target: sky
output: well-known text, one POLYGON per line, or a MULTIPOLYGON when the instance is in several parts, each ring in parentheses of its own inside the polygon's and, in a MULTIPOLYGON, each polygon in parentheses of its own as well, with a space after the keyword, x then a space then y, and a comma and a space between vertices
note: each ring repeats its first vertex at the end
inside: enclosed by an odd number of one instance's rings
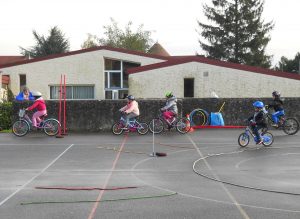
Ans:
MULTIPOLYGON (((74 1, 68 0, 53 0, 49 1, 37 0, 1 0, 0 27, 0 56, 9 55, 20 55, 20 47, 28 48, 36 44, 31 30, 36 30, 39 35, 47 35, 51 27, 58 26, 62 31, 70 43, 70 51, 79 50, 86 39, 88 33, 96 35, 99 37, 104 37, 104 30, 103 26, 111 24, 110 18, 112 18, 118 23, 120 28, 124 28, 131 20, 133 23, 133 28, 136 28, 143 23, 143 30, 152 31, 151 37, 154 41, 158 41, 171 55, 193 55, 196 53, 203 53, 198 42, 199 36, 196 31, 198 28, 197 20, 202 21, 207 21, 203 14, 202 5, 205 3, 211 4, 211 0, 139 0, 78 0, 74 1)), ((263 17, 266 22, 273 21, 275 26, 271 33, 271 40, 268 45, 266 51, 268 55, 273 55, 273 65, 279 61, 282 55, 290 59, 295 57, 296 53, 300 51, 300 0, 265 0, 263 17)))

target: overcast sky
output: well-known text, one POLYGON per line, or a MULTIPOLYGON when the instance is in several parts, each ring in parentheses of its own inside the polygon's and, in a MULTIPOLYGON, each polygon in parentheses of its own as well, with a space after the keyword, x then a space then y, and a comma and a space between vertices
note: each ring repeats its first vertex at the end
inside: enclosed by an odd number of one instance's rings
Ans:
MULTIPOLYGON (((40 35, 47 35, 50 28, 54 26, 58 26, 63 31, 70 42, 71 50, 76 50, 81 49, 81 45, 87 38, 88 33, 94 34, 99 37, 103 37, 103 26, 111 23, 109 18, 112 18, 118 22, 120 27, 124 28, 129 21, 133 21, 133 28, 143 24, 145 30, 151 30, 153 39, 158 42, 172 55, 194 55, 196 52, 201 53, 198 41, 198 35, 196 31, 198 27, 197 20, 205 20, 202 11, 202 3, 211 3, 211 0, 154 0, 150 1, 142 0, 78 0, 74 1, 68 0, 53 0, 49 1, 37 0, 1 0, 0 27, 0 55, 20 55, 19 45, 25 48, 35 45, 32 30, 36 30, 40 35)), ((300 51, 300 0, 265 0, 265 6, 263 15, 266 21, 275 21, 275 27, 271 34, 272 39, 267 48, 267 53, 274 56, 273 63, 277 62, 281 56, 285 56, 289 58, 294 58, 295 54, 300 51)))

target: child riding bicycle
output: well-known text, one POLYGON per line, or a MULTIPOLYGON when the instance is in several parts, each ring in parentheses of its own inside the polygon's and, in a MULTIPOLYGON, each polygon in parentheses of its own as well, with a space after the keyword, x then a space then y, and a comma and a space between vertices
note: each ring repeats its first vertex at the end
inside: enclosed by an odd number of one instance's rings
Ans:
POLYGON ((259 101, 257 101, 253 103, 253 104, 255 111, 254 115, 248 118, 249 123, 250 121, 250 126, 256 138, 255 137, 256 144, 260 144, 263 142, 259 133, 259 131, 261 128, 265 128, 267 127, 266 118, 265 120, 264 106, 263 102, 259 101))
POLYGON ((285 115, 283 107, 283 102, 280 98, 280 93, 278 91, 274 91, 273 93, 272 91, 273 102, 267 106, 269 107, 267 108, 273 108, 275 112, 273 113, 272 114, 272 119, 274 123, 275 124, 271 124, 273 125, 271 126, 278 127, 279 117, 285 115))
POLYGON ((138 103, 133 95, 129 95, 125 98, 127 98, 127 102, 128 101, 126 106, 122 107, 119 111, 125 113, 126 124, 125 125, 124 129, 128 129, 129 120, 136 117, 140 115, 140 113, 138 103))
POLYGON ((33 114, 32 119, 32 123, 33 129, 37 129, 41 121, 40 117, 41 117, 47 114, 47 110, 45 102, 43 98, 42 99, 42 94, 39 92, 32 92, 32 94, 35 99, 33 105, 25 109, 28 111, 30 111, 36 108, 38 110, 33 114))
POLYGON ((166 99, 167 97, 166 103, 164 107, 160 109, 163 113, 163 117, 165 121, 166 121, 168 125, 168 129, 170 129, 171 128, 174 121, 175 121, 175 117, 176 117, 178 113, 177 102, 177 98, 171 93, 173 92, 167 92, 165 95, 166 99))

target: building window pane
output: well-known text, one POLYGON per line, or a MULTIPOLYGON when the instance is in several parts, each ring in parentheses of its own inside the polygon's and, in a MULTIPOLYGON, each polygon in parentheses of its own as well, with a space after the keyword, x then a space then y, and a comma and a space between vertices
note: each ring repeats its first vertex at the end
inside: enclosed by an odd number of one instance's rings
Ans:
POLYGON ((123 73, 122 71, 123 75, 123 88, 128 88, 129 84, 128 86, 128 76, 127 71, 128 69, 138 67, 142 65, 139 63, 123 62, 123 73))
POLYGON ((108 82, 108 78, 109 72, 105 72, 105 88, 109 88, 108 82))
POLYGON ((105 70, 121 70, 121 61, 117 60, 105 59, 105 70))
POLYGON ((26 75, 19 75, 20 81, 20 90, 21 92, 26 85, 26 75))
POLYGON ((105 91, 105 99, 112 99, 112 91, 105 91))
POLYGON ((119 99, 125 99, 128 95, 128 90, 119 90, 119 99))
POLYGON ((119 72, 115 73, 117 72, 110 72, 110 88, 121 88, 121 73, 119 72))
MULTIPOLYGON (((94 86, 66 86, 66 99, 94 99, 94 86)), ((58 99, 60 98, 60 94, 59 89, 60 91, 60 86, 50 86, 50 99, 58 99)), ((63 95, 63 93, 61 94, 63 95)), ((63 98, 63 96, 61 97, 63 98)))

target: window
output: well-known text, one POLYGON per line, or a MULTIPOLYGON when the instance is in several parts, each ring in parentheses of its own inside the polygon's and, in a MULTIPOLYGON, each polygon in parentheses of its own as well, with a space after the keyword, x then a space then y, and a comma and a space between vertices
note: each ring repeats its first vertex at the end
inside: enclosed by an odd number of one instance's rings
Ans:
POLYGON ((141 63, 135 63, 119 60, 106 59, 104 60, 105 64, 105 98, 108 99, 113 99, 117 98, 122 99, 127 95, 128 95, 128 77, 127 70, 130 68, 139 67, 141 63))
MULTIPOLYGON (((94 99, 94 85, 81 85, 79 86, 66 86, 66 99, 94 99)), ((50 99, 59 99, 60 95, 59 90, 60 90, 60 86, 50 86, 50 99)))
POLYGON ((184 81, 184 97, 194 97, 194 78, 185 78, 184 81))
POLYGON ((26 85, 26 75, 25 74, 21 74, 20 76, 19 74, 20 82, 20 90, 21 92, 26 85))

